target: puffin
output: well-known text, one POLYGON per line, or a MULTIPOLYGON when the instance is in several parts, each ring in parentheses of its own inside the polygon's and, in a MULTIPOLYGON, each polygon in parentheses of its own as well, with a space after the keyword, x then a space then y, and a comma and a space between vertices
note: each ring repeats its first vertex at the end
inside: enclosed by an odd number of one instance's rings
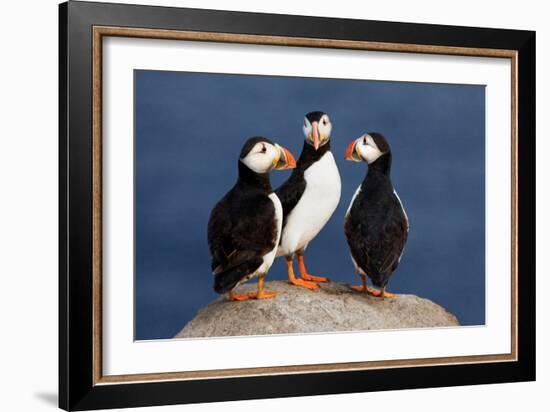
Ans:
POLYGON ((400 199, 393 186, 390 176, 392 157, 390 146, 382 134, 373 132, 365 134, 351 142, 346 149, 344 159, 355 162, 366 162, 368 166, 368 171, 364 179, 355 192, 345 215, 344 224, 344 229, 352 260, 356 270, 361 277, 362 282, 361 286, 351 286, 354 290, 367 293, 379 297, 392 298, 395 294, 385 291, 389 278, 397 268, 403 254, 409 231, 409 221, 400 199), (370 278, 372 282, 379 290, 367 287, 366 276, 370 278))
POLYGON ((304 252, 308 245, 316 236, 327 222, 337 207, 340 199, 341 189, 341 182, 339 172, 335 161, 330 149, 330 139, 332 127, 328 114, 321 111, 314 111, 305 115, 303 126, 304 142, 302 151, 295 168, 289 178, 275 191, 282 204, 284 218, 281 238, 277 256, 285 256, 289 284, 311 289, 319 288, 317 282, 329 282, 328 278, 311 275, 306 268, 304 261, 304 252), (293 256, 297 257, 300 278, 296 278, 293 267, 293 256))
POLYGON ((264 278, 274 261, 280 238, 283 219, 283 209, 280 201, 272 189, 269 175, 270 171, 289 169, 296 166, 296 161, 289 151, 265 137, 252 137, 243 145, 238 162, 238 178, 235 184, 213 208, 209 218, 207 232, 208 245, 214 282, 213 288, 219 294, 229 293, 229 300, 240 301, 251 299, 263 299, 275 297, 275 293, 264 289, 264 278), (234 287, 254 277, 258 277, 257 292, 246 294, 233 293, 234 287))

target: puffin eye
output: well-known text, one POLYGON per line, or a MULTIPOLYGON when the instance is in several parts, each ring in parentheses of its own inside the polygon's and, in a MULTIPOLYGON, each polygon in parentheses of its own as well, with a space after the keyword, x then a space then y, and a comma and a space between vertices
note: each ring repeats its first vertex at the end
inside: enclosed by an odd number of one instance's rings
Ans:
POLYGON ((327 120, 325 117, 323 120, 323 125, 327 126, 325 125, 327 125, 327 120))
POLYGON ((262 146, 261 153, 266 153, 266 147, 264 146, 262 146))
POLYGON ((366 145, 367 145, 367 140, 365 136, 363 139, 363 144, 366 145))

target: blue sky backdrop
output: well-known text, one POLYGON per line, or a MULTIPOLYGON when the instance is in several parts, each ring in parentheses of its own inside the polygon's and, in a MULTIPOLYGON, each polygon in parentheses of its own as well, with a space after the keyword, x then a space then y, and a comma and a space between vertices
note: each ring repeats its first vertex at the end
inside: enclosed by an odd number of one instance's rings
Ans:
MULTIPOLYGON (((311 110, 327 111, 333 124, 332 149, 342 177, 342 195, 340 205, 327 225, 309 245, 305 261, 313 274, 325 275, 338 282, 359 283, 359 278, 354 272, 343 230, 343 218, 351 198, 366 173, 367 165, 343 161, 343 154, 348 142, 367 131, 383 132, 392 147, 393 157, 392 179, 409 217, 411 230, 401 264, 390 280, 388 290, 398 293, 415 294, 435 301, 457 316, 462 325, 481 325, 485 323, 485 226, 484 181, 485 159, 485 86, 212 74, 152 71, 135 71, 135 118, 136 340, 171 338, 206 304, 218 296, 213 292, 206 235, 207 222, 211 208, 233 185, 237 177, 237 158, 243 144, 249 136, 264 135, 285 146, 298 158, 303 144, 302 125, 304 115, 311 110)), ((276 259, 266 280, 286 279, 284 259, 276 259)), ((275 189, 289 176, 289 171, 272 172, 272 184, 275 189)))

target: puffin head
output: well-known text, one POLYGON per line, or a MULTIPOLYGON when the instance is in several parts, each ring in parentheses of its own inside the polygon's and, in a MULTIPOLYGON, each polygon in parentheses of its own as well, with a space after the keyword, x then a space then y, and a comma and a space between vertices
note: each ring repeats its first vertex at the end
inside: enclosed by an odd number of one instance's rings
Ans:
POLYGON ((296 162, 293 156, 288 150, 281 146, 264 137, 252 137, 244 144, 239 157, 240 161, 250 169, 256 173, 262 174, 270 172, 272 170, 282 170, 296 167, 296 162))
POLYGON ((350 143, 346 149, 344 159, 357 162, 365 161, 369 164, 375 162, 378 158, 391 152, 389 145, 383 135, 379 133, 369 133, 361 136, 350 143))
POLYGON ((303 130, 306 142, 312 146, 317 150, 322 146, 329 142, 332 126, 329 117, 326 113, 319 111, 314 111, 307 114, 304 119, 303 130))

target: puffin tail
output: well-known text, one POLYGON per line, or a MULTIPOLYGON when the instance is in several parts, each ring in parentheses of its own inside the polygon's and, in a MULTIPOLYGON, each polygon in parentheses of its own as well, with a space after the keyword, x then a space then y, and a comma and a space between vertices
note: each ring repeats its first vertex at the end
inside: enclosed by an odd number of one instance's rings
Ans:
POLYGON ((216 293, 221 294, 229 292, 241 282, 247 280, 252 273, 261 265, 262 260, 260 258, 259 262, 255 261, 251 262, 245 262, 235 267, 219 273, 214 276, 214 283, 213 287, 216 293))

